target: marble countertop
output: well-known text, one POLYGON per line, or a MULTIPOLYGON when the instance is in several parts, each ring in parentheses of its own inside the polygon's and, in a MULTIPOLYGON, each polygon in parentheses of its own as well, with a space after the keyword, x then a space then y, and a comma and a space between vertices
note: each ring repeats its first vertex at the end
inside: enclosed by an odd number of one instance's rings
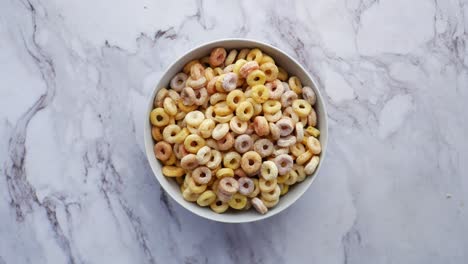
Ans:
POLYGON ((0 0, 0 238, 0 263, 468 263, 468 118, 468 2, 464 0, 393 0, 209 1, 90 0, 76 1, 41 0, 0 0), (302 198, 285 212, 261 222, 235 225, 217 223, 199 218, 179 206, 162 191, 147 163, 142 144, 142 126, 148 97, 165 68, 175 59, 194 46, 210 40, 230 37, 252 38, 277 46, 299 60, 321 85, 329 111, 330 129, 328 153, 318 178, 302 198))

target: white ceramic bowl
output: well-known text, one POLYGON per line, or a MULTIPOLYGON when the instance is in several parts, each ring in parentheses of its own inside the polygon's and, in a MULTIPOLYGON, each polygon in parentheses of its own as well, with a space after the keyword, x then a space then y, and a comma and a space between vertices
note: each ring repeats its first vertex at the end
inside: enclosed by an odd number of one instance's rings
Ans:
POLYGON ((208 219, 221 222, 232 223, 237 223, 250 222, 267 218, 272 216, 284 210, 295 202, 309 187, 317 176, 323 162, 326 151, 328 134, 327 115, 323 99, 315 81, 297 61, 279 49, 267 44, 253 40, 241 39, 222 39, 201 45, 189 51, 184 55, 178 59, 165 71, 155 89, 152 93, 148 102, 144 127, 144 141, 147 157, 154 174, 165 191, 176 201, 185 208, 195 214, 208 219), (154 143, 151 133, 151 126, 149 120, 150 113, 153 108, 153 100, 158 90, 162 87, 167 87, 172 77, 176 74, 181 71, 184 65, 191 60, 208 56, 212 49, 217 47, 223 47, 227 49, 258 48, 269 55, 275 60, 276 64, 284 68, 289 74, 298 76, 304 86, 309 86, 313 88, 317 97, 317 101, 315 105, 318 121, 318 127, 321 133, 319 138, 322 146, 322 150, 320 163, 312 176, 309 175, 304 181, 293 186, 286 195, 281 197, 279 202, 276 207, 269 209, 268 213, 264 215, 259 214, 253 209, 246 211, 233 212, 233 210, 229 210, 223 214, 214 213, 210 208, 204 208, 199 206, 195 203, 188 202, 183 199, 180 189, 176 182, 172 179, 167 178, 163 176, 161 171, 162 167, 160 162, 156 159, 153 150, 154 143))

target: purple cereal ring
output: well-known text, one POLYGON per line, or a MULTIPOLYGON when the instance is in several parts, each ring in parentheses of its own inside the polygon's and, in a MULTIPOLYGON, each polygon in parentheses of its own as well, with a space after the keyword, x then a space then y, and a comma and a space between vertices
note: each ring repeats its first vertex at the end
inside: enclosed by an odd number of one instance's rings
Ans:
POLYGON ((279 176, 280 175, 284 175, 290 172, 293 166, 293 160, 291 156, 287 154, 280 154, 282 155, 278 155, 274 160, 275 163, 278 169, 279 176))
POLYGON ((292 120, 288 118, 283 118, 276 122, 276 124, 279 128, 280 132, 280 136, 284 137, 289 135, 293 132, 294 128, 292 120))
POLYGON ((274 150, 274 146, 272 142, 268 139, 258 139, 254 144, 254 150, 263 158, 270 156, 273 152, 274 150))
POLYGON ((281 103, 283 108, 285 108, 292 105, 292 102, 298 98, 298 95, 293 91, 286 91, 281 97, 281 103))
POLYGON ((242 177, 238 179, 239 189, 239 193, 243 195, 248 195, 253 192, 253 191, 255 187, 253 180, 247 177, 242 177))
POLYGON ((224 90, 228 92, 232 91, 236 89, 238 79, 238 75, 234 73, 226 73, 228 74, 224 75, 222 82, 222 86, 224 90))
POLYGON ((296 144, 296 137, 292 135, 290 135, 286 137, 283 137, 277 140, 277 145, 280 147, 289 147, 295 144, 296 144))
POLYGON ((181 92, 184 87, 186 86, 186 82, 188 78, 187 74, 186 74, 182 72, 177 74, 171 79, 170 86, 172 89, 178 92, 181 92))
POLYGON ((250 150, 253 144, 252 138, 248 135, 239 135, 235 140, 235 147, 236 151, 242 154, 250 150))
POLYGON ((192 173, 192 177, 193 179, 197 184, 204 185, 209 183, 212 177, 212 174, 210 169, 206 167, 197 167, 192 173))
POLYGON ((302 88, 302 95, 305 100, 310 103, 311 107, 312 106, 316 103, 316 95, 312 88, 307 86, 306 86, 302 88))

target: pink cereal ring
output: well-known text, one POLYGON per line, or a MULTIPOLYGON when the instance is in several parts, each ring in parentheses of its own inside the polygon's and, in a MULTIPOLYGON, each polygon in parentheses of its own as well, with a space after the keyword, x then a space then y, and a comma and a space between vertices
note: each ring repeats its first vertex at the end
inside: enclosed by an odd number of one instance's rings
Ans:
POLYGON ((217 141, 218 149, 221 151, 226 151, 232 148, 234 144, 234 138, 232 134, 233 133, 228 132, 225 136, 218 140, 217 141))
POLYGON ((192 177, 193 179, 197 184, 204 185, 209 183, 212 177, 212 173, 210 169, 206 167, 197 167, 192 173, 192 177))
POLYGON ((217 67, 223 64, 226 57, 227 53, 225 49, 220 47, 212 50, 212 51, 209 58, 209 62, 213 67, 217 67))
POLYGON ((228 92, 235 90, 237 85, 238 78, 237 74, 230 72, 232 73, 228 73, 223 77, 222 84, 223 89, 228 92))
POLYGON ((194 104, 199 106, 205 104, 208 99, 208 94, 206 88, 202 88, 198 90, 193 91, 195 92, 195 95, 193 99, 194 104))
POLYGON ((234 170, 234 177, 237 178, 247 177, 247 175, 243 169, 242 168, 238 168, 234 170))
POLYGON ((265 85, 269 91, 270 93, 269 92, 270 99, 274 99, 275 100, 280 99, 282 95, 284 92, 284 88, 282 82, 279 80, 275 80, 272 82, 270 82, 266 84, 265 85))
POLYGON ((206 87, 207 89, 208 94, 211 95, 216 93, 217 92, 216 87, 216 83, 219 77, 217 76, 216 76, 212 78, 208 83, 206 87))
POLYGON ((279 128, 280 132, 280 136, 284 137, 289 135, 293 132, 294 128, 292 120, 289 118, 282 118, 276 122, 276 124, 279 128))
POLYGON ((218 191, 223 193, 226 194, 235 194, 239 189, 239 185, 237 181, 232 177, 223 177, 220 181, 218 187, 218 191))
POLYGON ((171 157, 172 153, 172 149, 170 144, 166 142, 163 141, 157 142, 154 147, 154 151, 157 159, 161 160, 162 161, 166 161, 171 157))
POLYGON ((195 91, 190 87, 184 87, 181 93, 182 103, 187 106, 190 106, 194 104, 194 100, 196 96, 195 95, 195 91))
POLYGON ((310 103, 311 107, 312 106, 316 103, 316 95, 312 88, 307 86, 306 86, 302 88, 302 95, 305 100, 310 103))
POLYGON ((278 155, 274 160, 275 163, 278 169, 279 176, 280 175, 284 175, 290 172, 293 166, 293 160, 291 156, 287 154, 280 154, 282 155, 278 155))
POLYGON ((239 189, 239 193, 243 195, 248 195, 252 193, 255 187, 253 180, 247 177, 242 177, 238 179, 239 189))
POLYGON ((269 134, 269 126, 268 122, 265 117, 261 116, 257 116, 254 120, 254 127, 255 133, 259 136, 265 136, 269 134))
POLYGON ((290 135, 286 137, 283 137, 277 140, 277 145, 280 147, 288 147, 293 145, 296 144, 296 137, 292 135, 290 135))
POLYGON ((184 87, 186 86, 186 82, 188 78, 187 74, 186 74, 182 72, 177 74, 171 79, 170 86, 172 89, 178 92, 181 92, 184 87))
POLYGON ((235 140, 235 149, 241 154, 242 154, 250 150, 253 144, 252 138, 248 135, 244 135, 246 134, 238 136, 235 140))
POLYGON ((260 213, 260 214, 264 214, 268 212, 268 209, 262 200, 256 197, 254 197, 251 201, 252 206, 256 209, 256 211, 260 213))
POLYGON ((188 170, 192 170, 196 168, 199 164, 197 158, 198 157, 194 154, 189 154, 185 156, 181 159, 181 161, 180 166, 184 169, 188 170))
POLYGON ((253 71, 259 69, 259 66, 257 62, 255 61, 250 61, 246 63, 240 68, 239 73, 243 78, 247 78, 248 75, 253 71))
POLYGON ((304 124, 300 122, 299 122, 297 123, 296 124, 295 130, 296 132, 296 138, 298 142, 302 142, 302 141, 304 137, 304 128, 303 126, 304 124))
POLYGON ((281 101, 282 107, 286 108, 287 107, 292 105, 292 102, 298 98, 298 95, 293 91, 286 91, 281 97, 281 101))
POLYGON ((272 142, 268 139, 258 139, 254 144, 254 151, 255 151, 263 158, 270 156, 273 152, 274 150, 274 146, 272 142))
POLYGON ((276 140, 280 138, 280 131, 279 127, 275 124, 273 123, 269 123, 270 129, 270 133, 273 140, 276 140))

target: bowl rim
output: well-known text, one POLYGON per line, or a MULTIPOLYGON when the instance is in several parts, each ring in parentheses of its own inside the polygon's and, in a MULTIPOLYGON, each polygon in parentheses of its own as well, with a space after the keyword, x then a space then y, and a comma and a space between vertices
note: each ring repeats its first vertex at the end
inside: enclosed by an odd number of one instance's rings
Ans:
MULTIPOLYGON (((299 191, 296 196, 291 198, 288 202, 282 209, 264 214, 260 214, 256 217, 251 219, 242 219, 220 217, 212 217, 199 213, 199 211, 185 205, 186 201, 177 197, 172 192, 167 191, 169 183, 161 182, 156 172, 162 173, 160 169, 154 166, 150 160, 151 156, 149 151, 153 152, 153 148, 147 148, 147 142, 153 141, 148 118, 144 118, 145 123, 143 127, 144 145, 146 157, 154 176, 162 188, 162 191, 166 193, 182 207, 194 214, 205 219, 217 222, 226 223, 248 223, 266 219, 284 211, 296 202, 310 187, 317 177, 324 162, 327 150, 328 140, 328 114, 324 99, 321 93, 316 80, 297 60, 282 50, 267 43, 253 39, 243 38, 220 38, 199 44, 178 56, 173 62, 164 69, 157 83, 154 87, 149 97, 145 112, 147 117, 153 108, 153 104, 156 94, 160 89, 162 80, 172 67, 189 54, 210 45, 218 44, 222 47, 225 42, 243 42, 249 45, 265 46, 283 55, 294 63, 309 78, 316 89, 314 90, 322 105, 321 112, 322 110, 324 119, 319 121, 324 125, 325 131, 321 130, 321 134, 326 134, 325 138, 320 139, 322 146, 320 161, 316 169, 313 174, 314 176, 303 190, 299 191)), ((159 162, 155 157, 155 162, 159 162)))

